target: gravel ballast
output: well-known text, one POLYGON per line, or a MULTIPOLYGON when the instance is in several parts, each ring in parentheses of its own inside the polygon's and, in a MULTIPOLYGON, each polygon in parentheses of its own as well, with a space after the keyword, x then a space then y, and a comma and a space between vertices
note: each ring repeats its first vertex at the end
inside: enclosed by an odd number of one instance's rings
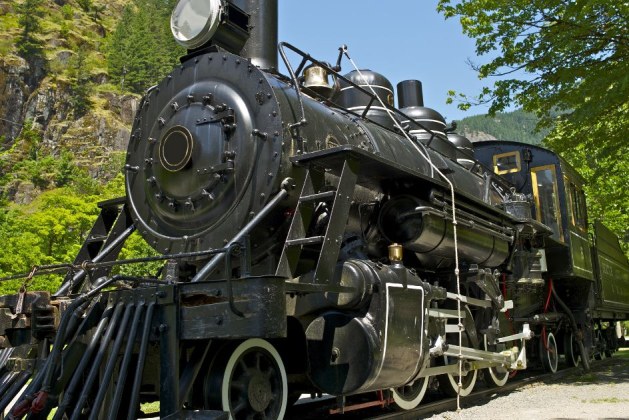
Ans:
POLYGON ((445 419, 505 419, 509 420, 530 419, 629 419, 629 349, 624 348, 611 358, 600 362, 593 362, 591 371, 587 373, 579 372, 557 380, 550 380, 529 384, 505 394, 496 394, 486 401, 467 402, 465 398, 461 400, 461 412, 444 412, 428 418, 432 420, 445 419))

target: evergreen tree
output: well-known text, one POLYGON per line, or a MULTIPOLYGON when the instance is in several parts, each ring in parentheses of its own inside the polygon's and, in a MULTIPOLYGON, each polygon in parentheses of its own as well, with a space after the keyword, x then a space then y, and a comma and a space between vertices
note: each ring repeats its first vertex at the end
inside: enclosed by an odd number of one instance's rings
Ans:
POLYGON ((83 116, 89 109, 91 105, 91 102, 89 98, 92 90, 92 84, 89 77, 89 72, 86 65, 87 50, 85 46, 83 45, 79 47, 77 52, 73 58, 70 72, 71 80, 71 97, 70 101, 76 118, 83 116))
POLYGON ((179 56, 185 52, 182 48, 177 46, 170 32, 169 20, 171 11, 175 1, 171 0, 137 0, 132 4, 127 6, 115 30, 109 39, 108 64, 109 73, 114 82, 135 93, 141 93, 157 82, 169 72, 177 62, 179 56))
POLYGON ((30 58, 36 56, 43 56, 43 51, 42 42, 36 37, 41 29, 40 20, 43 14, 41 7, 44 0, 25 0, 23 3, 17 6, 18 18, 18 23, 21 29, 21 33, 17 43, 18 53, 28 60, 30 58))

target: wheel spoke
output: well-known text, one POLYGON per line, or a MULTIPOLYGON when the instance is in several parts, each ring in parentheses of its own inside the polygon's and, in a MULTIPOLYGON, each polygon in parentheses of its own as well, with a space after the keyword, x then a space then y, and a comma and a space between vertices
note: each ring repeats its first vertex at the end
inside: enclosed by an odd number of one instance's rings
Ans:
POLYGON ((249 371, 249 367, 244 360, 244 358, 241 358, 238 362, 238 363, 243 371, 246 373, 249 371))
POLYGON ((248 407, 247 401, 243 400, 241 400, 236 406, 232 408, 232 412, 235 414, 239 412, 248 407))
POLYGON ((258 371, 262 371, 261 367, 262 357, 262 353, 260 352, 256 352, 255 355, 255 366, 258 371))
POLYGON ((286 375, 281 357, 270 343, 262 339, 249 339, 232 349, 226 348, 230 353, 221 355, 220 361, 215 365, 216 371, 208 381, 208 395, 220 395, 220 399, 215 398, 206 403, 209 409, 221 405, 224 411, 229 411, 232 419, 276 419, 284 416, 287 398, 286 391, 286 375), (218 381, 217 375, 221 377, 223 381, 218 381), (222 361, 224 357, 226 364, 222 361))
POLYGON ((275 374, 276 376, 276 372, 273 366, 271 365, 269 365, 267 369, 264 373, 264 374, 267 379, 271 379, 275 374))
POLYGON ((243 392, 241 393, 245 393, 247 389, 247 382, 243 379, 239 379, 239 380, 230 382, 230 386, 231 388, 243 392))

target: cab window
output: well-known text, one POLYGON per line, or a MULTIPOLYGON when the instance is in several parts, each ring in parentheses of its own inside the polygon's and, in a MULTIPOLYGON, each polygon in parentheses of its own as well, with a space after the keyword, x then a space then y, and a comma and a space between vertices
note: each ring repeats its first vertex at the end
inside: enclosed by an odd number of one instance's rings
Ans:
POLYGON ((587 209, 585 206, 585 194, 581 188, 573 182, 565 178, 565 183, 568 194, 569 214, 572 225, 583 232, 587 232, 587 209))
POLYGON ((563 242, 563 235, 561 227, 561 217, 556 176, 555 165, 548 165, 543 167, 531 168, 531 178, 536 210, 536 219, 551 228, 553 232, 551 237, 559 241, 563 242))
POLYGON ((583 190, 578 190, 578 200, 580 212, 579 217, 579 223, 585 231, 587 229, 588 222, 587 215, 586 198, 583 190))
POLYGON ((585 196, 582 190, 578 186, 571 182, 570 182, 565 185, 569 185, 570 210, 571 214, 571 219, 572 225, 583 231, 587 231, 587 216, 585 204, 585 196))
POLYGON ((512 152, 498 154, 493 156, 494 172, 497 174, 504 174, 516 172, 520 172, 521 166, 520 151, 514 151, 512 152))

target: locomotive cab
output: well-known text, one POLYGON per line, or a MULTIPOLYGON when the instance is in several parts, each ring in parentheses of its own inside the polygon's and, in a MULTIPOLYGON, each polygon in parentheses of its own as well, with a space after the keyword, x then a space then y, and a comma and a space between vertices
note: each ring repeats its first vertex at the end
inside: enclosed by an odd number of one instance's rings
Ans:
POLYGON ((569 164, 555 153, 537 146, 512 141, 487 141, 475 143, 474 148, 476 158, 499 175, 505 178, 515 186, 516 192, 531 196, 533 203, 533 215, 535 219, 552 229, 552 235, 546 239, 546 253, 548 264, 548 275, 554 278, 576 277, 593 281, 593 266, 587 227, 587 214, 583 189, 583 180, 569 164))
MULTIPOLYGON (((601 358, 613 351, 617 346, 613 328, 604 329, 603 323, 627 319, 629 306, 625 303, 629 294, 629 263, 619 244, 617 237, 598 220, 594 222, 593 227, 589 232, 583 178, 564 160, 555 153, 537 146, 511 141, 487 141, 474 144, 474 152, 477 159, 514 185, 518 192, 532 197, 535 219, 553 229, 552 234, 546 241, 547 273, 545 277, 549 297, 554 292, 556 301, 563 300, 569 311, 573 326, 566 328, 566 318, 560 317, 558 322, 543 325, 542 332, 546 332, 547 327, 563 338, 558 347, 563 350, 568 364, 576 364, 579 358, 574 355, 574 335, 580 335, 588 354, 601 358)), ((545 304, 542 308, 546 319, 551 309, 545 304)))

